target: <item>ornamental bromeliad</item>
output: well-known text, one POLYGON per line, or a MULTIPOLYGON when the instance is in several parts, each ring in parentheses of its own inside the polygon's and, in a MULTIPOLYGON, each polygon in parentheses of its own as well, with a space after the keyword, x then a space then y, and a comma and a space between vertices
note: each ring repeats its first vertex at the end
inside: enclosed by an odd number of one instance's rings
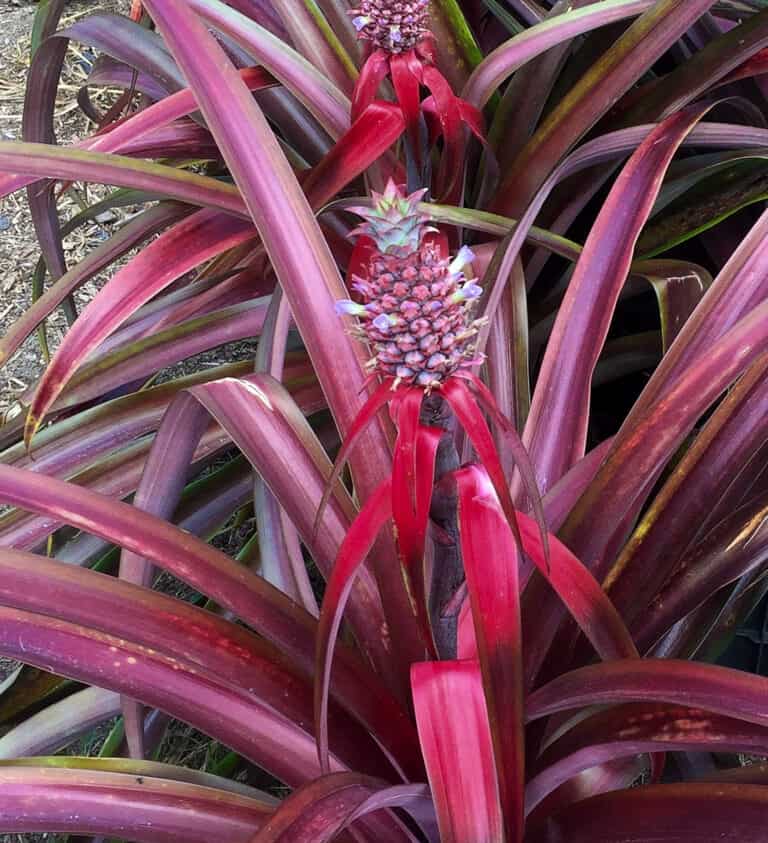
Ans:
POLYGON ((372 206, 348 208, 364 220, 351 234, 357 238, 348 273, 349 284, 362 301, 342 300, 336 305, 339 314, 358 317, 361 323, 352 330, 373 349, 371 380, 381 380, 359 412, 341 448, 319 509, 316 525, 350 451, 360 434, 386 405, 397 428, 391 473, 365 502, 342 543, 325 594, 317 639, 318 677, 315 700, 319 756, 323 769, 329 769, 326 716, 331 653, 354 577, 389 518, 393 519, 400 567, 422 635, 425 654, 438 658, 427 608, 425 550, 438 446, 449 431, 425 424, 421 416, 423 399, 430 391, 442 397, 465 430, 500 505, 519 547, 523 545, 517 517, 495 442, 483 414, 487 412, 502 431, 536 513, 540 534, 542 567, 546 570, 549 550, 545 521, 531 462, 511 422, 500 412, 490 391, 470 368, 479 360, 472 343, 478 323, 472 312, 482 291, 467 269, 474 256, 466 246, 451 260, 446 236, 428 225, 429 217, 418 209, 424 190, 408 195, 390 179, 383 194, 373 193, 372 206))
POLYGON ((436 656, 427 607, 424 555, 438 444, 450 432, 424 423, 421 413, 424 396, 431 391, 442 397, 466 432, 492 484, 511 529, 520 542, 517 518, 496 446, 483 414, 488 412, 503 432, 531 500, 535 503, 544 548, 548 543, 532 466, 514 428, 497 407, 491 393, 470 367, 478 361, 472 342, 478 322, 473 319, 473 309, 482 291, 467 269, 473 257, 470 249, 462 248, 453 260, 449 257, 446 237, 428 225, 428 218, 418 207, 424 190, 408 195, 390 180, 383 194, 374 193, 372 206, 351 209, 365 220, 351 233, 358 237, 350 264, 349 283, 363 301, 342 300, 336 305, 340 314, 359 317, 360 325, 352 330, 373 349, 371 380, 381 380, 360 410, 339 453, 318 514, 318 519, 356 439, 386 405, 397 428, 391 474, 365 503, 342 544, 328 585, 318 634, 319 682, 316 696, 321 762, 327 764, 325 713, 330 651, 354 576, 387 520, 393 519, 401 569, 423 637, 425 652, 436 656))

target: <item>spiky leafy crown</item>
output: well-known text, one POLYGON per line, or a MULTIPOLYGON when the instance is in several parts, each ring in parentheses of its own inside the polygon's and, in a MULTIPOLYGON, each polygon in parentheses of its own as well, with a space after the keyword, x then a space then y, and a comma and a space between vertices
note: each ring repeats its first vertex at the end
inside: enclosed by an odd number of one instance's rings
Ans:
POLYGON ((348 210, 362 217, 366 221, 351 232, 351 236, 366 235, 373 239, 379 252, 383 254, 399 254, 406 255, 417 251, 423 234, 434 229, 427 226, 428 216, 419 212, 417 207, 427 190, 422 189, 406 196, 391 178, 383 193, 372 192, 373 201, 370 207, 362 206, 350 207, 348 210))
POLYGON ((370 41, 377 47, 391 53, 400 53, 409 50, 428 34, 427 24, 429 0, 362 0, 359 7, 350 11, 353 16, 353 23, 361 38, 370 41))

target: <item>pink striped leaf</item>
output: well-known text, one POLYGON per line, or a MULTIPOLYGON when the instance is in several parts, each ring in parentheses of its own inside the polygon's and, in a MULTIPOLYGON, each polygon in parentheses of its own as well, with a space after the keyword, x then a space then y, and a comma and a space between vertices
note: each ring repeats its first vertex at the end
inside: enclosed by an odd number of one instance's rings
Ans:
POLYGON ((273 6, 282 19, 290 40, 301 55, 311 57, 312 64, 328 79, 332 81, 340 90, 346 93, 351 92, 356 71, 354 65, 320 11, 304 4, 296 5, 285 0, 273 0, 273 6))
POLYGON ((0 364, 9 359, 40 322, 47 316, 74 290, 117 258, 146 238, 160 231, 189 213, 189 208, 172 203, 162 203, 144 212, 126 224, 107 241, 94 249, 36 300, 9 328, 0 340, 0 364))
POLYGON ((247 843, 272 811, 272 801, 256 799, 210 787, 131 773, 117 773, 95 770, 57 769, 42 765, 36 767, 21 765, 0 768, 0 786, 4 792, 0 811, 0 830, 10 833, 54 832, 106 836, 125 836, 139 843, 206 843, 220 836, 232 843, 247 843))
MULTIPOLYGON (((170 95, 110 127, 108 131, 74 143, 74 147, 97 152, 110 152, 118 154, 135 154, 146 138, 156 137, 157 133, 176 121, 194 112, 197 108, 192 91, 186 88, 170 95)), ((240 73, 245 84, 252 90, 258 90, 269 85, 269 78, 261 68, 244 68, 240 73)), ((26 186, 34 181, 34 177, 4 174, 0 178, 0 194, 5 195, 26 186)))
POLYGON ((592 767, 570 778, 546 797, 531 811, 526 820, 530 828, 535 828, 540 821, 574 803, 599 794, 628 788, 647 772, 647 763, 643 760, 646 756, 636 755, 621 758, 592 767))
POLYGON ((585 706, 642 701, 656 701, 679 705, 688 705, 760 725, 768 725, 768 715, 763 701, 768 690, 768 679, 732 669, 708 664, 671 659, 647 659, 624 659, 583 667, 560 676, 533 692, 526 701, 526 718, 532 720, 562 711, 585 706))
MULTIPOLYGON (((183 169, 118 155, 43 144, 0 140, 0 172, 17 173, 31 177, 32 181, 42 178, 54 178, 76 181, 80 180, 137 189, 196 205, 215 207, 241 217, 247 216, 247 211, 237 188, 224 182, 183 169)), ((0 186, 3 197, 19 188, 18 179, 0 186)))
MULTIPOLYGON (((566 97, 553 108, 505 173, 494 203, 494 210, 513 215, 522 212, 564 155, 607 111, 685 32, 697 19, 713 5, 713 0, 660 0, 647 8, 643 15, 615 40, 597 62, 584 74, 566 97)), ((556 22, 560 15, 551 19, 556 22)))
MULTIPOLYGON (((426 786, 417 784, 412 785, 388 786, 386 782, 353 773, 332 773, 318 778, 293 792, 278 808, 249 843, 329 843, 357 818, 386 807, 401 807, 407 809, 413 803, 427 801, 426 786)), ((399 839, 415 842, 416 838, 403 828, 399 839)))
MULTIPOLYGON (((314 659, 316 624, 314 618, 269 584, 213 547, 159 519, 121 502, 113 501, 69 483, 8 466, 0 466, 0 500, 34 512, 43 513, 99 536, 148 558, 233 612, 274 643, 301 669, 311 676, 314 669, 314 659)), ((347 690, 366 689, 359 702, 370 699, 370 687, 377 684, 373 674, 363 669, 360 662, 342 648, 337 680, 341 680, 348 669, 357 677, 346 685, 347 690)))
POLYGON ((675 751, 708 751, 762 754, 768 745, 768 727, 754 724, 695 708, 654 703, 636 703, 608 708, 579 723, 548 747, 538 762, 539 773, 530 780, 526 788, 526 811, 530 812, 550 792, 573 776, 595 765, 644 752, 675 751))
MULTIPOLYGON (((350 103, 347 97, 325 76, 314 67, 310 61, 278 37, 251 18, 219 0, 189 0, 187 6, 209 24, 230 37, 248 52, 295 96, 319 122, 332 138, 338 139, 350 126, 350 103)), ((185 64, 172 48, 180 65, 185 64)), ((145 4, 151 13, 151 4, 145 4)), ((170 46, 171 42, 166 36, 166 41, 170 46)))
MULTIPOLYGON (((104 354, 92 354, 89 360, 80 365, 52 406, 57 410, 91 401, 111 392, 124 384, 139 382, 152 376, 163 369, 202 352, 239 340, 260 336, 267 309, 267 300, 249 298, 245 301, 192 318, 179 324, 166 326, 141 338, 116 347, 104 354)), ((312 379, 312 371, 306 357, 302 363, 297 360, 292 373, 298 381, 312 379)), ((322 404, 322 395, 317 388, 317 400, 322 404)))
POLYGON ((149 245, 118 273, 90 304, 67 334, 39 384, 28 417, 25 438, 28 444, 45 415, 79 364, 93 349, 138 308, 179 277, 204 261, 254 237, 254 229, 249 223, 214 211, 202 210, 181 222, 149 245))
POLYGON ((316 651, 315 714, 318 754, 322 768, 325 772, 329 770, 327 711, 333 654, 345 606, 351 592, 356 574, 372 547, 380 531, 392 515, 392 492, 391 481, 387 478, 364 505, 351 525, 339 550, 326 590, 318 624, 316 651))
MULTIPOLYGON (((256 763, 265 766, 271 773, 292 786, 301 785, 319 772, 312 737, 246 691, 200 670, 188 662, 98 631, 42 615, 0 606, 0 653, 73 679, 107 688, 143 702, 195 726, 256 763)), ((336 770, 344 768, 334 756, 331 764, 336 770)))
POLYGON ((493 749, 480 669, 476 661, 439 661, 416 663, 411 668, 413 697, 419 736, 439 825, 441 843, 497 843, 504 838, 504 826, 493 759, 493 749))
POLYGON ((620 0, 609 4, 593 5, 568 11, 535 24, 504 43, 486 57, 474 70, 463 89, 461 97, 479 108, 483 108, 495 91, 514 71, 526 62, 554 46, 597 28, 631 17, 638 16, 653 5, 654 0, 620 0))
POLYGON ((518 581, 519 551, 486 473, 476 466, 469 466, 456 473, 459 496, 459 522, 462 556, 466 577, 492 739, 501 808, 504 817, 505 839, 509 843, 523 840, 523 799, 525 776, 525 745, 523 731, 522 641, 518 581))
POLYGON ((617 526, 634 513, 653 480, 706 409, 752 364, 763 366, 768 347, 768 302, 755 307, 681 374, 668 392, 640 410, 625 433, 614 438, 611 448, 598 472, 564 525, 562 535, 599 577, 604 577, 612 557, 610 549, 617 526), (580 521, 587 509, 593 509, 598 503, 604 528, 586 531, 580 521), (641 447, 641 443, 652 442, 652 447, 641 447))
POLYGON ((590 380, 605 340, 616 303, 629 271, 635 242, 650 211, 672 157, 684 138, 710 107, 700 106, 677 114, 658 126, 639 147, 617 179, 594 224, 570 281, 549 340, 534 394, 524 436, 543 492, 553 485, 584 453, 589 406, 590 380), (632 215, 622 214, 621 208, 633 207, 632 215))
MULTIPOLYGON (((357 415, 359 391, 364 382, 363 361, 365 350, 342 330, 328 330, 328 326, 337 324, 336 302, 345 297, 345 289, 327 243, 270 126, 229 60, 198 18, 189 14, 189 4, 176 0, 147 0, 145 7, 153 17, 168 46, 194 90, 200 109, 244 198, 301 333, 340 433, 345 437, 357 415), (221 98, 221 90, 228 90, 227 98, 221 98)), ((391 633, 395 639, 401 676, 410 657, 421 651, 420 635, 413 619, 404 584, 387 576, 389 553, 376 554, 374 567, 391 633)), ((366 448, 352 459, 352 467, 359 496, 364 501, 388 473, 390 454, 384 430, 378 424, 364 434, 366 448)))
MULTIPOLYGON (((16 551, 0 550, 0 568, 3 580, 0 601, 3 605, 56 618, 116 636, 129 642, 175 658, 204 675, 228 683, 247 693, 311 736, 312 728, 312 694, 309 679, 293 668, 276 648, 241 627, 186 603, 129 583, 56 561, 16 551)), ((364 729, 344 715, 334 702, 332 709, 332 746, 352 767, 380 775, 390 775, 389 764, 382 764, 378 748, 364 729)))

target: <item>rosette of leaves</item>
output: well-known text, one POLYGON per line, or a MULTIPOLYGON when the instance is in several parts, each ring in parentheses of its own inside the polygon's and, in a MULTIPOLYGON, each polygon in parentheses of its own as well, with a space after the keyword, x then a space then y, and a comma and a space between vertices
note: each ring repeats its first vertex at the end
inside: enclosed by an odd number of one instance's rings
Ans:
POLYGON ((605 0, 595 3, 432 4, 403 43, 353 22, 378 10, 395 27, 395 6, 163 0, 133 4, 134 17, 94 15, 59 28, 63 3, 53 0, 38 12, 21 142, 0 142, 0 191, 26 190, 42 253, 28 309, 0 342, 4 362, 61 306, 71 325, 18 414, 0 428, 0 519, 0 654, 28 664, 0 693, 0 831, 91 835, 141 841, 558 841, 764 839, 765 766, 739 768, 726 753, 766 754, 765 678, 713 663, 765 593, 766 273, 764 78, 768 15, 753 3, 697 0, 605 0), (69 40, 100 54, 78 102, 95 122, 93 134, 71 146, 57 146, 51 127, 59 76, 69 40), (187 722, 233 752, 205 773, 151 760, 169 717, 187 722), (68 265, 61 238, 106 208, 123 205, 136 211, 81 261, 68 265), (127 740, 107 745, 108 757, 74 759, 50 753, 118 714, 127 740), (99 205, 63 220, 56 200, 82 181, 114 187, 99 205), (255 338, 256 358, 195 366, 196 354, 255 338), (384 276, 427 268, 445 285, 416 293, 415 277, 385 301, 384 276), (429 301, 459 317, 458 330, 412 324, 429 301), (190 601, 151 588, 159 567, 193 588, 190 601), (112 267, 110 278, 84 308, 72 297, 87 280, 112 267), (218 549, 211 536, 233 522, 245 532, 245 546, 218 549), (402 217, 391 231, 379 223, 386 191, 402 217), (121 92, 104 114, 88 90, 97 85, 121 92), (335 308, 344 299, 365 310, 343 324, 335 308), (393 338, 365 330, 382 314, 393 338))

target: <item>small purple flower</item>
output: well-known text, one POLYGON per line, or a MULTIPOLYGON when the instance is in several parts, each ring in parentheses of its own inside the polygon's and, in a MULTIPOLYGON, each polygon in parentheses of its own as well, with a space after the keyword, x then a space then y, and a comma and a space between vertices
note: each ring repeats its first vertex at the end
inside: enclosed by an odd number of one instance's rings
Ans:
POLYGON ((368 315, 365 306, 348 299, 346 300, 340 300, 336 302, 335 307, 336 312, 340 315, 347 315, 364 316, 368 315))
POLYGON ((462 246, 460 250, 449 265, 449 273, 452 275, 458 275, 464 267, 469 264, 475 259, 475 255, 469 246, 462 246))
POLYGON ((450 296, 451 303, 458 304, 478 298, 482 293, 482 288, 473 281, 467 281, 462 287, 450 296))
POLYGON ((397 324, 397 320, 390 314, 382 314, 373 319, 373 324, 377 329, 383 333, 386 333, 397 324))

